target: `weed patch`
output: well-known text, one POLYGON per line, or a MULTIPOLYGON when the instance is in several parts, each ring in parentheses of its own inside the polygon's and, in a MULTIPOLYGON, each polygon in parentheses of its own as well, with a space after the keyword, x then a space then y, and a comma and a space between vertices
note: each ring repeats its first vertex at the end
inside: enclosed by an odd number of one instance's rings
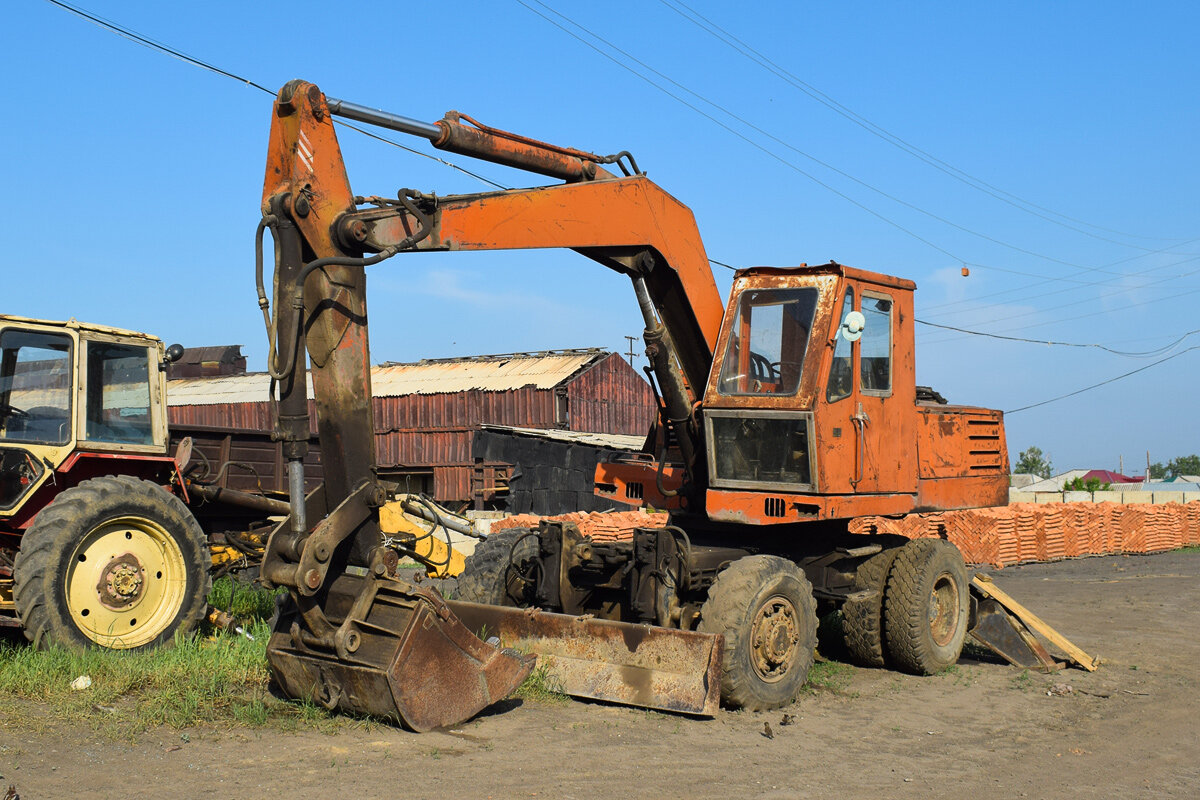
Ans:
POLYGON ((840 662, 830 661, 816 662, 809 671, 805 687, 806 691, 813 693, 820 691, 826 691, 834 693, 843 693, 850 683, 854 670, 853 666, 840 662))

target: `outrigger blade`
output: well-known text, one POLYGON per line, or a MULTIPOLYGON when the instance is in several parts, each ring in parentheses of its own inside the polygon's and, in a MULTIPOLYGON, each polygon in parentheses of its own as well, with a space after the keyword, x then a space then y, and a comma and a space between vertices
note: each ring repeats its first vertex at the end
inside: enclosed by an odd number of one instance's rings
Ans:
POLYGON ((436 592, 395 580, 344 575, 335 580, 326 603, 327 612, 340 605, 345 617, 327 637, 316 637, 305 627, 301 612, 295 610, 281 616, 267 647, 268 664, 275 681, 289 697, 314 701, 328 709, 386 717, 418 732, 459 724, 513 692, 532 671, 536 658, 485 643, 469 632, 436 592))
POLYGON ((451 601, 447 603, 464 625, 486 637, 497 637, 504 646, 535 654, 552 687, 572 696, 699 716, 714 716, 719 708, 721 662, 724 644, 722 635, 523 609, 451 601))
POLYGON ((990 576, 977 572, 970 583, 970 635, 1016 666, 1047 672, 1054 672, 1066 665, 1056 661, 1034 635, 1035 630, 1064 653, 1069 660, 1087 671, 1094 671, 1101 663, 1101 658, 1090 656, 1043 620, 995 585, 990 576))

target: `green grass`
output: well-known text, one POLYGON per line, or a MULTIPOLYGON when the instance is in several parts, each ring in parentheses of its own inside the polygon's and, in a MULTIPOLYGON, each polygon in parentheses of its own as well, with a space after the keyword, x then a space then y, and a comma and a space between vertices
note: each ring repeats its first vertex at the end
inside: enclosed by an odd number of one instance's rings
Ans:
POLYGON ((1188 553, 1200 553, 1200 545, 1191 545, 1180 548, 1178 548, 1177 552, 1188 553))
POLYGON ((273 591, 263 589, 250 584, 236 582, 226 575, 216 581, 208 597, 209 604, 230 614, 239 619, 247 618, 261 620, 269 619, 274 612, 276 596, 287 593, 284 589, 273 591))
POLYGON ((825 691, 837 694, 844 693, 852 678, 855 668, 846 663, 834 661, 817 661, 810 669, 804 689, 812 694, 818 691, 825 691))
POLYGON ((143 651, 36 649, 23 644, 0 643, 0 701, 6 724, 37 726, 53 720, 88 725, 98 732, 124 737, 161 724, 181 729, 202 723, 283 728, 331 728, 345 723, 316 706, 279 699, 269 693, 265 650, 270 631, 266 618, 274 611, 274 593, 239 585, 226 578, 216 583, 209 602, 232 613, 250 636, 230 632, 177 638, 172 646, 143 651), (81 690, 71 689, 71 682, 84 675, 91 677, 91 687, 81 690))
POLYGON ((524 699, 545 702, 564 702, 569 698, 562 690, 561 685, 550 672, 550 666, 547 662, 548 657, 539 657, 538 662, 530 674, 514 693, 514 696, 524 699))

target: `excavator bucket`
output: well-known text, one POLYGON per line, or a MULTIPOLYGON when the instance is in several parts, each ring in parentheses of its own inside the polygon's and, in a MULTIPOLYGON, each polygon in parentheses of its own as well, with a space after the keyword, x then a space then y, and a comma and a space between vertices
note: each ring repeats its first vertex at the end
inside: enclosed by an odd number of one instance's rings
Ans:
POLYGON ((988 575, 977 572, 970 583, 970 635, 1015 666, 1047 672, 1054 672, 1066 665, 1056 661, 1035 636, 1034 631, 1038 632, 1065 654, 1068 660, 1088 671, 1094 671, 1101 664, 1101 659, 1089 655, 998 587, 988 575))
POLYGON ((333 636, 336 646, 330 649, 303 628, 300 610, 282 614, 267 647, 268 664, 275 680, 288 696, 316 702, 328 709, 388 718, 418 732, 457 725, 513 692, 532 671, 536 658, 484 643, 459 621, 437 593, 395 580, 344 575, 335 580, 325 607, 351 606, 333 636), (363 587, 362 581, 372 581, 376 585, 363 587))
POLYGON ((452 601, 447 603, 464 625, 486 637, 496 637, 507 647, 536 654, 552 686, 566 694, 577 697, 700 716, 715 716, 719 706, 723 637, 719 635, 539 611, 452 601))

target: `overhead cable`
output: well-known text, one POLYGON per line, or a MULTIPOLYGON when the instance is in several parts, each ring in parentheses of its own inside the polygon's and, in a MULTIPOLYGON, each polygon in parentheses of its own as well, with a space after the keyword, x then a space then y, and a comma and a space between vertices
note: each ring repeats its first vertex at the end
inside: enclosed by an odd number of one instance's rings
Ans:
MULTIPOLYGON (((997 245, 1037 258, 1086 271, 1098 272, 1121 276, 1103 269, 1061 259, 1031 250, 967 227, 893 195, 798 148, 675 80, 540 0, 529 0, 617 53, 748 128, 811 161, 889 200, 951 227, 997 245)), ((593 44, 534 8, 525 0, 515 0, 522 6, 658 90, 756 148, 826 189, 912 237, 965 265, 967 261, 821 181, 792 162, 719 120, 593 44)), ((981 268, 991 268, 986 265, 974 264, 981 268)))
POLYGON ((1098 343, 1077 343, 1019 337, 990 333, 934 323, 919 319, 913 319, 916 323, 927 326, 966 334, 1009 341, 1023 342, 1043 345, 1078 348, 1090 348, 1102 350, 1113 354, 1130 357, 1151 357, 1159 355, 1168 351, 1191 336, 1200 333, 1200 329, 1189 331, 1183 334, 1169 344, 1151 351, 1123 351, 1114 349, 1098 343))
MULTIPOLYGON (((117 23, 102 18, 62 0, 48 0, 46 1, 117 35, 153 50, 166 54, 181 61, 232 79, 275 97, 276 93, 259 83, 184 53, 170 46, 149 38, 117 23)), ((503 185, 489 179, 449 161, 412 148, 344 121, 335 119, 335 123, 356 131, 362 134, 410 153, 442 164, 496 188, 505 189, 503 185)))
POLYGON ((800 91, 875 136, 955 179, 1009 205, 1050 222, 1099 240, 1137 249, 1145 248, 1096 235, 1047 216, 1051 215, 1098 230, 1129 238, 1163 241, 1182 241, 1163 237, 1152 237, 1124 232, 1087 222, 1044 207, 992 185, 934 156, 850 109, 810 84, 802 80, 748 44, 680 0, 658 0, 661 4, 800 91), (689 13, 683 13, 676 5, 680 6, 689 13))
POLYGON ((1098 383, 1077 390, 1066 394, 1004 412, 1007 416, 1015 413, 1038 407, 1077 395, 1109 384, 1130 376, 1136 374, 1200 348, 1200 346, 1193 346, 1160 360, 1123 374, 1098 383))

